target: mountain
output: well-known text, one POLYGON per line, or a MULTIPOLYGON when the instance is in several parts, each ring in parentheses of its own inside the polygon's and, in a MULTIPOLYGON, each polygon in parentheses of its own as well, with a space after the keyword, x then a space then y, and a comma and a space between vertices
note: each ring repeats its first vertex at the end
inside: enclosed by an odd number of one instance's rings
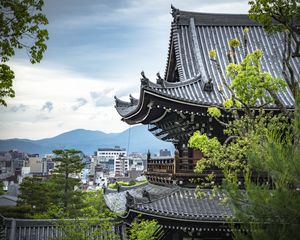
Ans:
POLYGON ((138 125, 119 133, 106 133, 99 131, 94 131, 82 129, 77 129, 63 133, 54 137, 37 140, 21 139, 14 139, 0 140, 0 151, 6 151, 14 149, 28 153, 38 153, 42 155, 47 153, 51 153, 53 149, 69 149, 71 148, 78 149, 89 155, 93 154, 99 147, 110 147, 119 146, 126 149, 130 152, 137 152, 146 153, 149 149, 151 153, 157 153, 161 149, 166 149, 173 150, 174 148, 172 144, 160 140, 155 137, 147 130, 147 126, 143 125, 138 125))

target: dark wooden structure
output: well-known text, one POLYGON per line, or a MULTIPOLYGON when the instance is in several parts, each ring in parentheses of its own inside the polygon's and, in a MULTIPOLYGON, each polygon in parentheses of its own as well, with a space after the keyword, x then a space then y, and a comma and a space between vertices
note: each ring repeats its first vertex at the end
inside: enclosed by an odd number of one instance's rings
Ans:
MULTIPOLYGON (((192 133, 198 130, 210 136, 217 137, 221 142, 227 138, 223 133, 223 127, 214 119, 208 115, 207 108, 214 106, 221 106, 224 100, 230 98, 230 93, 223 83, 218 71, 209 59, 208 53, 211 49, 216 49, 223 75, 226 75, 224 71, 229 62, 225 54, 231 50, 228 43, 231 38, 246 39, 247 45, 241 46, 236 54, 238 62, 245 56, 247 52, 251 52, 258 48, 264 52, 262 63, 262 69, 269 72, 275 77, 281 77, 283 46, 283 35, 278 33, 269 36, 257 23, 250 20, 247 15, 233 14, 213 14, 181 11, 172 7, 173 20, 171 29, 168 59, 164 78, 157 74, 156 83, 152 82, 142 73, 140 92, 140 98, 136 99, 130 95, 130 101, 126 102, 116 98, 116 109, 121 116, 123 121, 131 125, 140 123, 149 125, 149 131, 162 140, 171 142, 176 146, 175 159, 154 159, 148 158, 148 170, 146 174, 151 182, 163 183, 188 184, 187 179, 196 177, 193 171, 196 161, 201 158, 201 152, 187 148, 188 140, 192 133), (249 33, 245 36, 243 29, 249 28, 249 33), (223 96, 218 90, 223 88, 223 96)), ((285 91, 278 93, 279 99, 289 108, 293 108, 294 102, 290 89, 288 87, 285 91)), ((299 59, 294 58, 291 65, 298 75, 299 59)), ((222 112, 221 120, 225 122, 231 119, 230 113, 222 112)), ((269 104, 265 107, 271 110, 277 109, 276 105, 269 104)), ((226 79, 230 85, 230 79, 226 79)))
MULTIPOLYGON (((212 200, 207 196, 211 195, 208 189, 206 199, 197 199, 192 189, 185 188, 191 186, 190 179, 205 177, 197 175, 193 171, 197 160, 201 159, 202 155, 200 151, 188 148, 188 141, 192 133, 198 130, 210 137, 217 137, 222 143, 226 138, 221 124, 207 114, 207 108, 214 106, 222 106, 224 100, 230 98, 230 93, 223 83, 219 72, 211 62, 208 53, 215 48, 223 76, 229 60, 225 53, 230 53, 229 40, 235 38, 242 40, 242 45, 236 53, 238 63, 249 53, 259 48, 263 51, 262 70, 270 72, 274 77, 282 77, 282 60, 284 35, 279 33, 268 35, 261 26, 249 19, 248 15, 238 14, 218 14, 187 12, 172 7, 172 21, 168 55, 165 73, 163 79, 158 73, 156 82, 151 82, 142 71, 139 100, 130 95, 130 100, 126 102, 116 97, 116 110, 125 122, 131 125, 142 123, 149 125, 149 131, 162 140, 172 142, 176 149, 174 158, 152 158, 149 152, 147 160, 148 167, 146 175, 151 184, 146 188, 151 198, 145 198, 137 189, 127 195, 126 220, 131 219, 141 213, 144 217, 157 219, 165 229, 166 235, 160 239, 225 239, 231 237, 230 231, 226 223, 226 215, 231 214, 230 207, 226 211, 217 203, 221 198, 212 200), (165 192, 160 194, 159 189, 169 188, 165 192), (245 28, 250 29, 246 36, 244 32, 245 28), (221 88, 223 93, 219 93, 221 88), (168 229, 172 229, 171 233, 168 229)), ((294 100, 289 87, 278 93, 278 97, 288 109, 292 109, 294 105, 294 100)), ((299 74, 299 59, 293 58, 291 64, 292 68, 299 74)), ((223 111, 220 119, 225 122, 231 120, 231 115, 223 111)), ((264 107, 268 110, 278 110, 277 105, 269 104, 264 107)), ((113 193, 105 196, 110 207, 113 200, 113 193)), ((264 100, 259 100, 258 104, 262 105, 264 100)), ((230 85, 230 79, 226 79, 228 85, 230 85)), ((117 193, 115 197, 123 194, 117 193)))

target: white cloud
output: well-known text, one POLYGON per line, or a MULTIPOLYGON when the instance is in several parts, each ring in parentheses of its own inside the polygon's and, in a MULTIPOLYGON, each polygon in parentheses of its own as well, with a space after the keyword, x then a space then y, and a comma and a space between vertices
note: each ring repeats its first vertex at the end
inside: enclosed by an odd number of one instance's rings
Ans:
POLYGON ((46 101, 48 102, 44 102, 46 103, 42 106, 41 111, 46 111, 51 112, 53 109, 53 103, 49 101, 46 101))
POLYGON ((110 88, 106 89, 101 90, 103 91, 99 91, 97 92, 93 91, 90 93, 91 97, 94 102, 96 107, 100 107, 111 106, 113 105, 113 97, 115 92, 113 88, 110 88))
POLYGON ((24 112, 26 111, 28 107, 26 105, 22 104, 16 104, 18 105, 13 105, 8 108, 8 111, 15 112, 24 112))
POLYGON ((77 98, 76 100, 76 104, 72 106, 72 110, 75 111, 76 111, 81 107, 88 103, 88 101, 84 98, 77 98))
POLYGON ((121 122, 119 117, 113 106, 113 95, 121 88, 118 80, 107 81, 88 78, 70 71, 62 69, 54 65, 49 66, 24 64, 23 62, 13 63, 13 68, 16 74, 16 78, 14 84, 16 95, 15 99, 7 99, 8 105, 17 106, 23 105, 28 106, 26 111, 8 111, 3 107, 0 108, 1 115, 0 124, 0 138, 11 138, 15 137, 36 139, 53 136, 62 132, 78 128, 101 130, 108 132, 117 132, 125 129, 127 125, 121 122), (110 98, 111 105, 96 107, 93 102, 86 102, 84 108, 78 107, 77 111, 74 111, 74 99, 77 99, 77 103, 83 105, 85 99, 89 99, 91 91, 95 93, 99 102, 100 93, 104 91, 108 100, 110 98), (41 115, 41 106, 45 110, 41 115))
POLYGON ((150 80, 155 81, 155 75, 158 71, 164 75, 169 39, 170 24, 172 20, 170 13, 172 4, 182 10, 192 11, 245 13, 248 9, 247 0, 218 0, 214 1, 200 0, 150 0, 94 1, 88 4, 78 0, 52 0, 45 3, 48 7, 50 38, 47 51, 41 64, 34 65, 20 61, 14 61, 11 66, 15 72, 14 88, 16 92, 16 98, 7 100, 8 108, 0 107, 0 138, 7 138, 18 137, 35 139, 53 136, 60 133, 77 128, 82 128, 112 132, 122 131, 129 126, 122 122, 114 107, 113 96, 116 95, 127 100, 130 93, 139 98, 140 73, 142 69, 150 80))

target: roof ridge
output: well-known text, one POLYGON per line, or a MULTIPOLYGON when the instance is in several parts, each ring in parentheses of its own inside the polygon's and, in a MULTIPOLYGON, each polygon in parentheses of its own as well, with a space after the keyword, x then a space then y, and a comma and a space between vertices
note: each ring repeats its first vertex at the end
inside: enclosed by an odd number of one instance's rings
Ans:
POLYGON ((202 81, 202 77, 203 76, 199 75, 192 78, 184 81, 174 82, 166 82, 168 81, 164 80, 164 86, 161 85, 149 80, 149 83, 147 87, 143 86, 144 88, 149 89, 149 88, 152 89, 154 88, 159 89, 165 89, 189 85, 199 81, 200 82, 202 81))
POLYGON ((171 8, 172 10, 173 22, 177 24, 178 25, 188 25, 189 23, 190 18, 195 18, 196 25, 213 26, 242 26, 240 25, 247 26, 262 26, 249 18, 249 14, 245 13, 210 13, 204 12, 184 11, 177 8, 175 8, 172 4, 171 8))
MULTIPOLYGON (((147 203, 152 203, 168 197, 173 194, 180 191, 180 187, 176 186, 171 186, 170 189, 172 189, 172 190, 166 193, 160 194, 156 194, 150 193, 150 199, 145 200, 147 201, 136 202, 135 206, 141 205, 147 203), (151 196, 153 197, 154 196, 159 196, 159 197, 152 199, 151 196)), ((134 197, 135 200, 141 200, 146 197, 137 198, 139 197, 134 197)))

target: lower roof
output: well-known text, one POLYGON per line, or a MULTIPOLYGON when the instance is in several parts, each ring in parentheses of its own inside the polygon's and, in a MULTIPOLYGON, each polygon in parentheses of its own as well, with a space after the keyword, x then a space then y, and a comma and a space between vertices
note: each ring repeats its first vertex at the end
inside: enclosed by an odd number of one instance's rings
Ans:
POLYGON ((228 217, 232 217, 233 212, 231 207, 222 203, 221 202, 224 197, 223 193, 218 193, 213 197, 211 190, 203 190, 204 194, 203 198, 196 198, 195 189, 178 187, 179 186, 160 186, 148 183, 149 184, 144 185, 125 191, 105 193, 104 198, 108 207, 113 211, 121 213, 126 217, 130 212, 134 212, 157 217, 166 218, 183 221, 217 222, 225 222, 228 217), (126 196, 129 193, 134 199, 134 204, 127 209, 126 206, 126 196), (144 197, 145 191, 149 193, 148 197, 144 197))

